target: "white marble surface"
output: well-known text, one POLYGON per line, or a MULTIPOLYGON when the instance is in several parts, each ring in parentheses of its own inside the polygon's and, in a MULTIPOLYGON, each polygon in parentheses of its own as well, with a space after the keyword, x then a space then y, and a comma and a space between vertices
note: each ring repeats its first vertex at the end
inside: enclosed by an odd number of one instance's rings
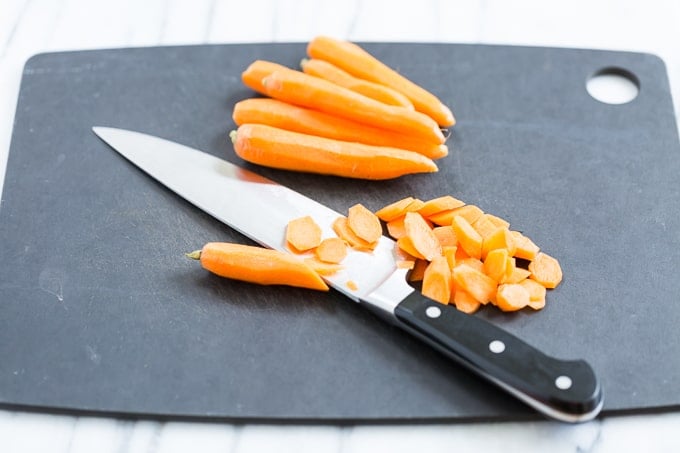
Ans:
MULTIPOLYGON (((319 33, 359 41, 419 41, 534 45, 642 51, 657 54, 666 61, 677 113, 680 100, 680 3, 672 0, 618 1, 464 0, 287 0, 0 0, 0 187, 3 181, 22 67, 28 57, 38 52, 117 47, 211 43, 305 41, 319 33)), ((285 426, 115 420, 108 418, 42 414, 0 409, 0 452, 182 452, 187 451, 254 452, 271 451, 320 452, 505 451, 680 452, 680 411, 651 415, 606 416, 579 426, 551 422, 450 424, 403 426, 333 426, 323 425, 285 426)))

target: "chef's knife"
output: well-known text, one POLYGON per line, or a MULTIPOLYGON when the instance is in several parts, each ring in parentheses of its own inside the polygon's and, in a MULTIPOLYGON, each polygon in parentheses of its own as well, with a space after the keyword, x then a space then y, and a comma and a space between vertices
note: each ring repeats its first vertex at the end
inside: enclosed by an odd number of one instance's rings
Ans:
MULTIPOLYGON (((363 305, 529 405, 548 417, 567 422, 578 422, 590 420, 597 416, 603 405, 601 386, 592 368, 583 360, 562 360, 550 357, 495 325, 480 318, 462 313, 454 307, 440 304, 420 295, 406 281, 406 270, 397 268, 394 241, 383 236, 374 252, 351 251, 343 262, 343 270, 324 278, 331 287, 363 305)), ((325 236, 333 236, 332 224, 341 214, 291 189, 211 155, 167 140, 133 131, 95 126, 92 130, 109 145, 145 172, 185 199, 246 236, 266 247, 287 252, 285 237, 286 224, 292 219, 309 215, 321 226, 325 236)))

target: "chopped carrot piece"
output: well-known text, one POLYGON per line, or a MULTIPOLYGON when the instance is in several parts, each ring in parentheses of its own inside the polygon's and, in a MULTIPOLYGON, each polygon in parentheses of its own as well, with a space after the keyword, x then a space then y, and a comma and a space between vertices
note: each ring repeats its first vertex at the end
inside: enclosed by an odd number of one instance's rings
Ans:
POLYGON ((530 239, 522 234, 521 232, 515 231, 510 231, 513 236, 516 248, 514 256, 518 258, 529 260, 533 260, 540 251, 539 247, 530 239))
POLYGON ((395 148, 368 145, 361 143, 353 143, 289 131, 261 124, 243 124, 230 134, 236 154, 241 158, 251 163, 279 169, 331 175, 359 179, 380 180, 396 178, 408 174, 437 172, 438 168, 432 160, 416 152, 395 148))
POLYGON ((383 221, 388 222, 403 216, 407 212, 406 209, 415 199, 412 197, 407 197, 395 202, 390 204, 378 210, 375 214, 383 221))
POLYGON ((324 60, 311 58, 313 59, 302 59, 301 64, 303 72, 318 77, 325 79, 356 92, 364 95, 386 104, 404 107, 413 110, 413 105, 409 99, 401 93, 384 85, 362 79, 355 77, 333 64, 324 60))
POLYGON ((442 226, 451 226, 455 211, 455 209, 451 209, 432 214, 428 216, 428 220, 437 225, 442 226))
POLYGON ((318 36, 309 42, 307 52, 310 57, 322 59, 331 62, 354 76, 388 86, 402 93, 411 100, 416 109, 435 119, 437 123, 443 127, 449 127, 455 125, 455 119, 450 109, 439 100, 436 96, 397 72, 357 45, 351 42, 339 40, 324 36, 318 36))
POLYGON ((308 265, 316 272, 320 275, 325 276, 333 275, 344 267, 336 263, 331 263, 322 261, 316 258, 307 258, 303 261, 308 265))
POLYGON ((322 233, 321 229, 310 216, 304 216, 290 221, 287 226, 286 233, 286 240, 293 250, 299 252, 306 252, 320 245, 322 233))
POLYGON ((333 222, 332 227, 336 234, 353 248, 361 250, 373 250, 377 244, 375 243, 370 243, 357 236, 350 228, 346 217, 339 217, 333 222))
POLYGON ((348 280, 346 283, 347 288, 353 291, 357 291, 359 289, 357 283, 352 280, 348 280))
POLYGON ((411 270, 413 269, 415 265, 415 261, 413 260, 397 260, 396 263, 396 267, 399 269, 404 269, 411 270))
POLYGON ((448 147, 444 144, 435 144, 407 135, 378 128, 330 114, 307 108, 270 98, 250 98, 237 102, 233 108, 232 117, 235 123, 239 126, 243 124, 262 124, 296 132, 350 142, 355 142, 378 146, 384 146, 404 149, 416 152, 432 159, 438 159, 448 155, 448 147))
POLYGON ((471 314, 475 312, 480 308, 481 304, 475 298, 465 291, 461 289, 457 289, 453 296, 453 301, 457 309, 465 313, 471 314))
POLYGON ((535 281, 530 279, 524 279, 519 284, 523 286, 528 291, 530 296, 529 307, 535 310, 539 310, 544 308, 546 300, 546 288, 542 285, 535 281))
POLYGON ((379 240, 382 235, 382 227, 379 219, 376 215, 361 204, 356 204, 348 209, 348 225, 357 236, 369 243, 373 243, 379 240))
POLYGON ((507 267, 509 263, 508 259, 509 257, 508 249, 496 249, 489 252, 486 257, 484 263, 484 273, 489 276, 497 282, 502 281, 506 274, 507 267))
POLYGON ((474 221, 472 225, 475 229, 482 237, 485 240, 490 236, 497 230, 499 229, 484 213, 474 221))
POLYGON ((457 261, 461 261, 465 259, 470 257, 460 245, 461 244, 457 244, 457 249, 455 253, 455 257, 457 261))
POLYGON ((527 270, 516 266, 512 268, 511 273, 505 277, 502 281, 502 283, 507 283, 512 284, 521 282, 523 280, 528 278, 532 274, 527 270))
POLYGON ((545 287, 551 289, 556 287, 561 281, 563 276, 561 268, 558 261, 554 258, 540 251, 536 256, 529 264, 528 269, 531 274, 530 278, 536 281, 545 287))
POLYGON ((483 273, 485 272, 484 267, 484 263, 480 260, 475 258, 469 257, 457 261, 457 263, 467 265, 478 271, 483 273))
POLYGON ((458 244, 458 240, 452 227, 450 226, 440 226, 433 228, 433 232, 438 239, 441 246, 455 246, 458 244))
POLYGON ((427 297, 443 304, 448 304, 451 294, 451 272, 447 260, 442 256, 437 256, 428 265, 424 273, 422 288, 422 294, 427 297))
POLYGON ((453 216, 459 216, 464 217, 466 221, 472 225, 476 220, 485 213, 478 207, 474 205, 467 204, 464 206, 462 206, 453 210, 453 216))
POLYGON ((470 257, 479 259, 482 255, 482 246, 483 240, 481 236, 464 217, 458 216, 454 216, 452 223, 452 226, 460 245, 470 257))
POLYGON ((467 292, 479 302, 485 304, 495 299, 497 284, 492 278, 466 264, 458 264, 453 271, 453 278, 457 286, 457 289, 461 289, 467 292))
POLYGON ((484 216, 495 225, 498 227, 505 228, 509 229, 510 225, 510 223, 503 219, 497 216, 491 214, 485 213, 484 216))
POLYGON ((405 236, 406 232, 404 224, 404 216, 392 220, 386 223, 386 226, 389 234, 392 238, 397 239, 405 236))
POLYGON ((309 75, 297 70, 287 69, 271 72, 262 82, 265 88, 265 95, 289 103, 317 110, 355 121, 361 122, 372 126, 418 137, 425 141, 435 144, 441 144, 445 143, 445 137, 436 122, 426 115, 420 112, 395 106, 388 105, 323 79, 309 75))
POLYGON ((318 259, 323 262, 337 264, 343 261, 347 254, 347 245, 345 241, 337 236, 333 238, 324 238, 315 250, 315 253, 318 259))
POLYGON ((484 238, 482 246, 482 256, 484 257, 491 251, 497 249, 507 249, 511 257, 515 254, 516 248, 514 238, 510 231, 504 228, 496 228, 496 230, 486 237, 484 238))
POLYGON ((425 259, 425 257, 417 250, 412 242, 411 238, 407 235, 397 239, 396 243, 399 249, 411 256, 420 259, 425 259))
POLYGON ((418 211, 422 216, 426 218, 432 215, 440 212, 445 211, 464 206, 465 203, 449 195, 444 196, 426 201, 423 205, 418 211))
POLYGON ((260 247, 229 243, 208 243, 199 251, 187 255, 195 259, 199 259, 203 268, 217 275, 228 278, 265 285, 286 285, 328 291, 328 287, 316 271, 302 260, 290 254, 283 252, 260 247))
POLYGON ((423 280, 425 271, 429 264, 429 262, 423 259, 416 259, 414 266, 410 273, 409 272, 408 280, 412 282, 417 282, 423 280))
POLYGON ((442 249, 442 253, 443 255, 446 259, 451 271, 453 270, 457 262, 456 257, 457 246, 443 246, 442 249))
POLYGON ((430 261, 442 254, 441 245, 429 225, 421 215, 415 212, 409 212, 405 214, 404 223, 407 236, 410 239, 414 249, 418 251, 421 256, 430 261))
POLYGON ((503 284, 498 287, 496 298, 496 304, 502 311, 517 311, 527 306, 530 302, 530 295, 528 290, 523 286, 519 284, 503 284))

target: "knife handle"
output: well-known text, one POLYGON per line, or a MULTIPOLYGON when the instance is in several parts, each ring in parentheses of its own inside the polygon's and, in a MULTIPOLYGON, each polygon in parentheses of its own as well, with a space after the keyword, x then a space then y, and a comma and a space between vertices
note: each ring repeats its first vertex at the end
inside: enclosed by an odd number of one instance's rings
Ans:
POLYGON ((398 304, 394 311, 398 325, 443 353, 504 389, 550 418, 568 422, 579 422, 593 419, 599 412, 603 403, 601 386, 591 366, 583 360, 566 361, 551 357, 495 325, 480 318, 462 313, 453 306, 439 304, 415 292, 398 304))

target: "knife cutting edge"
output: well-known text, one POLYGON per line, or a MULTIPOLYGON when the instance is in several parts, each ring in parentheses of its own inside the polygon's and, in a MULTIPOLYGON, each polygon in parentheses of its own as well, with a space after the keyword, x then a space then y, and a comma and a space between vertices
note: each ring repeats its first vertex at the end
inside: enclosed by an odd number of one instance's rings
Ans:
MULTIPOLYGON (((343 270, 324 278, 330 286, 428 344, 550 418, 571 423, 587 421, 596 417, 603 406, 602 388, 591 366, 583 360, 561 360, 547 355, 497 326, 480 318, 460 312, 453 306, 440 304, 419 294, 406 281, 407 270, 396 267, 395 242, 383 236, 373 253, 350 251, 343 263, 343 270)), ((333 236, 332 224, 341 214, 303 195, 264 177, 206 153, 174 142, 134 131, 104 127, 93 127, 93 131, 106 143, 152 177, 180 196, 224 223, 264 246, 288 252, 285 242, 286 223, 295 218, 310 215, 322 229, 324 236, 333 236)))

